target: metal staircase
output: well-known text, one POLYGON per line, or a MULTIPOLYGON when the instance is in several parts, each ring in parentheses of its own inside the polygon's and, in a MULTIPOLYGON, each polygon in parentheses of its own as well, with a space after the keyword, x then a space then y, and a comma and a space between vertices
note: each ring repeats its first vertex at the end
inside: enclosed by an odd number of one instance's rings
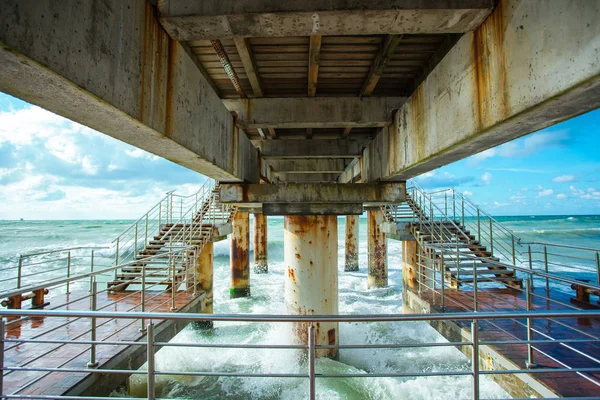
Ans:
POLYGON ((236 211, 235 207, 219 203, 219 184, 209 179, 196 194, 188 196, 181 196, 171 192, 149 211, 119 236, 113 243, 115 247, 115 265, 128 264, 115 272, 114 279, 107 284, 111 291, 126 290, 128 286, 142 282, 152 287, 161 286, 167 290, 182 283, 187 279, 196 257, 202 250, 205 244, 220 235, 220 227, 230 224, 236 211), (184 253, 183 260, 172 260, 172 249, 187 249, 184 253), (144 238, 140 237, 140 232, 144 232, 144 238))
POLYGON ((444 273, 444 279, 451 287, 458 288, 465 284, 473 285, 474 281, 507 287, 523 287, 523 280, 517 277, 516 271, 497 263, 514 261, 515 250, 515 238, 510 231, 465 198, 451 189, 430 193, 425 192, 417 185, 413 183, 407 190, 407 201, 399 205, 383 207, 386 220, 403 226, 419 243, 419 259, 433 260, 431 268, 444 273), (512 246, 512 254, 505 254, 504 250, 512 246), (511 244, 506 244, 507 232, 510 237, 511 244), (482 233, 482 225, 490 228, 482 233), (474 207, 475 211, 472 215, 468 212, 474 207))

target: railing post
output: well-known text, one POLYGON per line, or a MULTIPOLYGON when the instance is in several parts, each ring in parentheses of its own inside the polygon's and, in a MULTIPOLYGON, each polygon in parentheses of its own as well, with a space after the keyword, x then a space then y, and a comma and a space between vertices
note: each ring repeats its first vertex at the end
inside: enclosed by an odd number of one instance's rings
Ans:
POLYGON ((472 364, 473 384, 473 400, 479 400, 480 396, 479 383, 479 343, 478 320, 473 320, 471 327, 472 354, 471 360, 472 364))
MULTIPOLYGON (((145 306, 146 284, 146 265, 144 262, 142 265, 141 290, 141 312, 145 312, 145 306)), ((141 320, 141 325, 140 332, 146 332, 145 320, 143 317, 141 320)))
POLYGON ((148 243, 148 212, 145 217, 145 233, 144 248, 148 243))
POLYGON ((23 257, 21 254, 19 257, 19 261, 17 275, 17 289, 20 289, 21 287, 22 275, 22 271, 23 257))
MULTIPOLYGON (((95 279, 93 279, 91 289, 91 302, 90 307, 91 311, 96 311, 97 307, 97 283, 95 279)), ((90 360, 87 364, 87 368, 95 368, 99 365, 96 359, 96 344, 92 343, 90 347, 90 360)), ((96 318, 92 316, 91 321, 91 341, 95 342, 97 337, 96 326, 96 318)))
POLYGON ((490 242, 490 252, 493 253, 493 246, 494 248, 493 241, 493 222, 491 217, 489 217, 489 224, 490 242))
POLYGON ((162 200, 159 204, 158 221, 158 230, 159 234, 161 232, 162 214, 162 200))
POLYGON ((183 200, 181 197, 180 202, 180 221, 183 217, 183 200))
POLYGON ((173 250, 172 247, 169 251, 169 263, 171 267, 172 276, 171 293, 172 296, 171 301, 171 306, 170 310, 172 311, 176 311, 177 310, 175 302, 176 286, 176 273, 175 264, 172 254, 173 250))
POLYGON ((464 197, 461 196, 461 217, 462 225, 464 228, 465 224, 465 219, 464 202, 464 197))
MULTIPOLYGON (((544 246, 544 257, 545 273, 548 274, 549 271, 548 260, 547 246, 544 246)), ((549 292, 549 280, 548 276, 546 276, 545 281, 546 279, 546 287, 547 295, 549 292)))
POLYGON ((444 205, 445 209, 444 207, 445 212, 444 213, 447 217, 448 213, 448 209, 447 198, 447 192, 444 192, 444 205))
POLYGON ((473 303, 474 311, 477 312, 478 310, 478 290, 477 285, 478 281, 477 270, 476 262, 477 261, 473 260, 473 303))
POLYGON ((155 372, 154 337, 154 325, 151 323, 149 323, 146 328, 147 332, 146 336, 147 338, 147 400, 155 400, 155 372))
POLYGON ((511 234, 511 238, 512 254, 512 261, 513 265, 516 265, 516 257, 515 242, 514 235, 511 234))
MULTIPOLYGON (((532 337, 532 320, 529 316, 527 319, 527 349, 528 355, 526 363, 526 367, 530 369, 537 366, 534 361, 533 348, 531 343, 532 337)), ((527 311, 531 311, 531 290, 532 286, 531 281, 531 273, 525 282, 526 284, 526 307, 527 311)))
POLYGON ((314 400, 316 395, 315 363, 316 359, 316 331, 314 325, 311 323, 308 329, 308 364, 309 386, 309 399, 314 400))
POLYGON ((455 192, 456 191, 452 190, 452 195, 453 213, 453 219, 456 220, 456 201, 455 192))
MULTIPOLYGON (((67 278, 70 278, 71 264, 71 251, 68 252, 67 263, 67 278)), ((66 293, 69 294, 70 292, 70 283, 71 282, 67 281, 66 286, 66 293)))
POLYGON ((3 372, 4 365, 5 331, 5 320, 2 316, 0 319, 0 376, 0 398, 3 398, 4 393, 3 386, 3 382, 4 370, 3 372))
MULTIPOLYGON (((533 269, 532 254, 531 248, 531 245, 528 245, 528 262, 530 271, 534 270, 533 269)), ((533 282, 531 282, 531 286, 533 287, 533 282)), ((531 273, 530 275, 529 274, 530 278, 532 277, 531 273)))
POLYGON ((480 216, 480 211, 478 207, 477 210, 477 223, 478 237, 478 241, 481 245, 481 226, 480 221, 481 223, 480 216))
POLYGON ((135 225, 135 229, 134 246, 134 260, 138 253, 138 223, 136 223, 135 225))
POLYGON ((445 250, 446 249, 442 248, 441 255, 441 307, 443 312, 445 309, 445 265, 444 258, 445 250))
POLYGON ((457 273, 456 280, 456 290, 458 291, 460 288, 460 259, 459 242, 458 233, 456 236, 456 269, 457 273))
MULTIPOLYGON (((90 269, 90 274, 92 274, 94 271, 94 258, 95 250, 91 250, 91 254, 90 269)), ((90 292, 91 292, 94 280, 95 280, 93 275, 91 275, 90 276, 90 292)))

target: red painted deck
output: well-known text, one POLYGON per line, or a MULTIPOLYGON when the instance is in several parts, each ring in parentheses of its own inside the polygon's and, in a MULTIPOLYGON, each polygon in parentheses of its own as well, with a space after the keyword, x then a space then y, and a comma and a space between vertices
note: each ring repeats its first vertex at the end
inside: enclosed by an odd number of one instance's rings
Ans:
MULTIPOLYGON (((535 344, 534 359, 539 368, 565 368, 565 364, 571 368, 600 368, 600 363, 586 357, 582 354, 589 355, 600 361, 600 342, 587 343, 557 344, 535 344)), ((600 319, 560 318, 562 319, 537 319, 533 321, 533 340, 554 339, 591 339, 600 336, 600 319)), ((549 373, 530 374, 542 383, 564 397, 600 397, 600 373, 553 372, 549 373)), ((519 290, 506 288, 478 290, 478 311, 523 311, 526 307, 525 294, 519 290)), ((479 323, 481 341, 513 340, 517 339, 526 340, 527 334, 524 319, 511 320, 505 319, 491 322, 483 321, 479 323)), ((446 289, 445 312, 461 312, 473 310, 473 291, 458 291, 446 289)), ((519 344, 490 346, 523 369, 527 360, 527 346, 519 344)), ((565 310, 566 307, 543 299, 532 295, 533 310, 565 310)), ((432 312, 441 310, 440 296, 430 291, 423 291, 418 296, 432 305, 432 312)), ((551 299, 570 304, 572 296, 552 290, 551 299)), ((548 297, 545 288, 535 288, 533 293, 548 297)), ((470 331, 470 323, 455 322, 470 331)))
MULTIPOLYGON (((86 344, 24 343, 20 344, 8 342, 5 345, 5 366, 68 368, 86 369, 90 354, 90 345, 86 344)), ((72 341, 81 340, 91 340, 90 319, 53 317, 51 318, 31 318, 20 321, 8 321, 6 328, 6 339, 26 339, 72 341)), ((4 374, 4 394, 41 395, 60 395, 88 377, 89 373, 10 371, 4 374)), ((97 318, 97 340, 108 341, 142 341, 145 347, 145 334, 140 332, 141 322, 137 320, 111 319, 97 318)), ((107 311, 140 311, 140 293, 124 292, 109 293, 105 292, 97 294, 97 309, 107 311)), ((171 307, 171 291, 167 292, 146 292, 146 311, 169 312, 171 307)), ((97 360, 100 368, 127 347, 123 345, 97 345, 97 360)), ((62 294, 47 298, 51 303, 48 308, 81 298, 89 295, 88 291, 72 292, 69 296, 62 294)), ((176 308, 185 311, 196 299, 191 292, 178 292, 176 299, 176 308)), ((85 298, 60 309, 65 310, 89 310, 90 298, 85 298)))

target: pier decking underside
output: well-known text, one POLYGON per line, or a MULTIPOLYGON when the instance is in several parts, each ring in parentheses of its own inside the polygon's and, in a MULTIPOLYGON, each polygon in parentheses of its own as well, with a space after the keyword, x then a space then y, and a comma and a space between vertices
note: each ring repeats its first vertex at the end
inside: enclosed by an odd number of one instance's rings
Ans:
MULTIPOLYGON (((537 392, 536 386, 542 386, 561 397, 591 397, 600 396, 600 386, 592 381, 600 382, 600 373, 596 372, 547 372, 529 374, 531 378, 523 374, 515 375, 490 375, 498 382, 513 396, 526 397, 533 395, 552 395, 548 392, 537 392)), ((583 354, 600 359, 600 345, 591 342, 581 343, 534 344, 534 361, 539 369, 596 368, 598 364, 583 354)), ((573 318, 533 319, 532 325, 533 333, 532 340, 565 339, 582 339, 589 340, 600 332, 600 320, 591 318, 579 319, 573 318)), ((419 293, 407 290, 404 295, 405 312, 461 312, 473 310, 473 291, 445 290, 445 309, 441 306, 440 295, 430 290, 424 290, 419 293)), ((493 344, 480 347, 480 361, 482 370, 525 369, 528 353, 526 344, 493 344)), ((508 288, 485 289, 478 292, 478 311, 491 311, 496 312, 525 310, 526 306, 526 298, 522 290, 508 288)), ((479 321, 479 337, 481 341, 527 340, 526 319, 499 319, 492 321, 479 321)), ((471 324, 464 321, 444 321, 430 324, 451 341, 470 341, 471 324)), ((533 291, 531 309, 536 311, 565 310, 563 306, 544 300, 541 296, 549 297, 544 287, 536 287, 533 291)), ((572 301, 570 295, 557 291, 552 291, 552 299, 568 304, 572 301)), ((470 356, 471 346, 462 346, 461 351, 470 356)), ((589 306, 585 308, 600 308, 589 306)))
MULTIPOLYGON (((6 328, 6 340, 31 339, 53 341, 58 341, 62 343, 5 343, 5 365, 36 368, 86 369, 90 358, 90 345, 73 343, 77 341, 90 341, 90 319, 78 318, 39 317, 8 321, 6 328)), ((17 371, 5 373, 4 380, 4 392, 15 395, 107 395, 125 381, 127 374, 104 374, 67 372, 17 371)), ((97 326, 97 340, 115 342, 140 342, 142 346, 114 345, 97 345, 97 355, 98 369, 106 368, 136 370, 146 361, 145 332, 140 332, 141 324, 140 320, 110 319, 98 318, 96 322, 97 326)), ((102 292, 97 295, 97 310, 128 312, 140 311, 140 292, 102 292)), ((89 291, 73 291, 70 295, 58 294, 47 298, 52 309, 52 304, 63 304, 79 298, 83 299, 58 309, 63 310, 89 310, 89 291)), ((171 292, 147 291, 146 296, 146 311, 169 312, 171 308, 171 292)), ((196 296, 190 291, 178 292, 175 301, 178 312, 199 312, 202 304, 203 292, 196 296)), ((187 325, 171 321, 161 321, 155 325, 156 339, 168 341, 187 325)))

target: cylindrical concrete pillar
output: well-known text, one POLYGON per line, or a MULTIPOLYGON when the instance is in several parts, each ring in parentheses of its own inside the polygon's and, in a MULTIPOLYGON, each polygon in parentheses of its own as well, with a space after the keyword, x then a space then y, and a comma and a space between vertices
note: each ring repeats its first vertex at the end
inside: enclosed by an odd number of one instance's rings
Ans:
MULTIPOLYGON (((308 315, 334 315, 338 313, 337 246, 337 216, 286 216, 284 224, 284 244, 285 250, 284 261, 286 266, 285 299, 289 314, 308 315)), ((322 323, 315 323, 316 331, 316 345, 338 344, 338 323, 322 323)), ((293 327, 293 334, 297 342, 307 344, 309 323, 295 323, 293 327)), ((336 357, 337 353, 334 349, 323 349, 318 351, 318 356, 336 357)))
POLYGON ((232 228, 230 256, 231 268, 231 278, 230 297, 235 298, 249 296, 250 292, 249 250, 249 212, 237 211, 233 219, 232 228))
POLYGON ((417 248, 418 245, 416 241, 402 241, 402 270, 403 288, 408 289, 417 290, 418 286, 418 271, 417 248))
POLYGON ((358 271, 359 269, 358 259, 359 229, 359 216, 355 215, 346 216, 346 224, 345 247, 345 271, 358 271))
POLYGON ((255 213, 254 218, 254 272, 259 274, 268 272, 267 231, 267 217, 261 213, 255 213))
POLYGON ((214 246, 212 242, 208 242, 204 246, 201 252, 197 255, 196 262, 195 280, 197 288, 205 292, 204 305, 202 312, 205 313, 213 313, 213 276, 214 254, 214 246))
POLYGON ((385 233, 381 231, 381 224, 383 221, 383 214, 381 210, 367 210, 368 218, 368 287, 380 287, 387 286, 388 282, 387 257, 387 250, 385 233))

